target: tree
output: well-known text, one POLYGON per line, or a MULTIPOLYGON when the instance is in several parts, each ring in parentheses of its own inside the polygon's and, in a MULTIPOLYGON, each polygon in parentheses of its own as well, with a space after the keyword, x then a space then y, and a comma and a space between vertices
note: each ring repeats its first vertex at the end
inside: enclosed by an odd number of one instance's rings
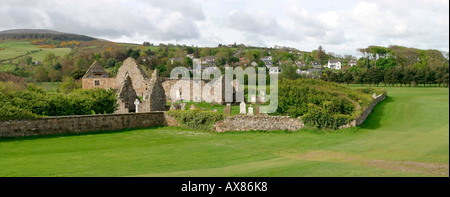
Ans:
POLYGON ((352 72, 346 72, 343 77, 343 81, 347 84, 348 87, 350 83, 353 82, 354 79, 352 74, 350 73, 352 72))
POLYGON ((326 64, 328 60, 328 56, 324 50, 323 50, 322 46, 319 46, 317 50, 312 52, 314 53, 312 54, 314 59, 316 60, 314 61, 319 61, 322 65, 326 64))
POLYGON ((193 66, 193 60, 192 59, 188 57, 184 57, 183 59, 182 66, 184 67, 188 67, 193 66))
POLYGON ((75 62, 75 67, 79 69, 87 69, 88 67, 88 62, 86 61, 87 60, 81 57, 79 57, 75 62))
POLYGON ((56 59, 56 58, 55 54, 54 54, 50 52, 48 54, 47 52, 43 60, 43 62, 44 64, 49 66, 54 64, 54 62, 56 59))
POLYGON ((130 57, 134 58, 136 60, 139 58, 140 54, 140 50, 134 50, 130 55, 130 57))
POLYGON ((206 48, 208 47, 204 48, 200 51, 199 55, 201 56, 199 57, 203 57, 210 56, 210 48, 206 48))
POLYGON ((195 52, 193 48, 191 47, 187 47, 183 50, 185 50, 187 54, 193 54, 195 52))
POLYGON ((48 77, 49 77, 51 82, 60 81, 61 81, 62 77, 62 75, 60 71, 56 70, 52 70, 48 73, 48 77))
POLYGON ((381 58, 376 61, 376 65, 377 67, 387 69, 395 67, 397 63, 396 62, 394 58, 393 57, 389 57, 387 58, 381 58))
POLYGON ((356 83, 362 84, 360 85, 363 86, 364 86, 365 78, 364 80, 365 74, 365 72, 363 71, 359 71, 356 76, 355 79, 356 83))
POLYGON ((335 72, 331 72, 329 75, 329 81, 332 82, 338 82, 339 80, 338 81, 338 76, 335 72))
POLYGON ((280 74, 280 78, 283 79, 289 79, 293 80, 298 78, 300 77, 296 72, 296 68, 291 64, 283 64, 281 65, 282 71, 280 74))
POLYGON ((194 58, 199 58, 200 57, 200 53, 198 49, 198 48, 197 46, 194 52, 194 58))
POLYGON ((411 84, 413 80, 414 74, 414 70, 411 68, 405 68, 403 71, 403 76, 402 80, 401 80, 403 84, 405 84, 406 87, 406 84, 409 84, 409 87, 411 87, 411 84))
POLYGON ((62 67, 60 63, 59 62, 55 64, 53 68, 56 70, 60 70, 62 67))
POLYGON ((76 80, 81 79, 84 75, 86 72, 86 70, 82 69, 77 69, 73 71, 69 76, 75 79, 76 80))
POLYGON ((50 80, 48 76, 48 74, 42 66, 41 66, 37 68, 36 67, 34 74, 34 78, 39 82, 48 82, 50 80))
POLYGON ((108 69, 109 68, 114 67, 117 61, 117 60, 113 58, 109 58, 107 61, 106 65, 108 69))
POLYGON ((32 62, 32 57, 30 57, 28 56, 25 60, 25 62, 28 64, 26 65, 30 65, 32 62))
POLYGON ((81 88, 81 84, 77 83, 73 78, 69 76, 65 76, 63 79, 60 87, 63 92, 64 93, 66 94, 71 92, 77 89, 81 88))
POLYGON ((249 50, 245 53, 244 57, 250 61, 250 62, 254 61, 258 61, 260 57, 260 52, 257 50, 249 50))

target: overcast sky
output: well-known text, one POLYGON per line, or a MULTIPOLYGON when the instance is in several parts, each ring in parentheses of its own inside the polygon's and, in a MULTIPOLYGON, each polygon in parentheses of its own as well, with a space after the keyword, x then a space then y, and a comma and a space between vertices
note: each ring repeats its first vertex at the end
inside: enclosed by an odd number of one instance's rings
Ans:
POLYGON ((316 50, 320 44, 328 52, 333 52, 342 55, 346 54, 359 55, 355 49, 373 45, 387 46, 392 44, 424 49, 436 49, 449 52, 449 0, 376 0, 366 1, 348 0, 344 1, 298 0, 144 0, 11 0, 0 0, 0 30, 31 28, 49 29, 64 32, 82 34, 119 42, 141 43, 147 41, 157 44, 162 43, 175 43, 198 46, 216 46, 220 43, 224 44, 243 43, 247 45, 272 47, 275 45, 288 46, 307 51, 316 50))

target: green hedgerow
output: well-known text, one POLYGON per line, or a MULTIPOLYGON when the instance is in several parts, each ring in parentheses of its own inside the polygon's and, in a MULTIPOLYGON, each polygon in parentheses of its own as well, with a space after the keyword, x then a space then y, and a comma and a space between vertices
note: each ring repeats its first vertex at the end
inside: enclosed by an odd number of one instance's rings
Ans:
POLYGON ((320 107, 314 104, 308 104, 308 113, 304 114, 301 118, 304 123, 311 126, 319 128, 326 128, 337 129, 341 126, 348 124, 352 119, 353 118, 349 115, 339 114, 333 114, 333 103, 328 101, 323 103, 323 107, 320 107))
POLYGON ((21 119, 33 119, 38 117, 37 115, 27 110, 14 106, 9 103, 0 103, 1 106, 2 104, 2 107, 0 107, 0 120, 4 120, 21 119))
POLYGON ((191 109, 189 110, 180 110, 168 111, 167 114, 175 118, 179 124, 185 127, 198 130, 211 130, 214 123, 218 121, 223 120, 225 116, 221 114, 215 112, 207 111, 196 109, 191 109))

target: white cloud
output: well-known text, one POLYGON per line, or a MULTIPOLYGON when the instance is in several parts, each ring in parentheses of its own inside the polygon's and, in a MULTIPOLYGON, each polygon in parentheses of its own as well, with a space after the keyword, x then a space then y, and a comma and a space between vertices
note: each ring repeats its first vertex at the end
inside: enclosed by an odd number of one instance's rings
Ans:
POLYGON ((268 0, 263 2, 255 0, 169 0, 165 1, 155 0, 90 0, 66 1, 42 0, 38 1, 10 0, 3 0, 0 9, 0 30, 16 28, 46 28, 66 32, 78 33, 118 41, 124 41, 140 43, 147 41, 158 43, 175 42, 204 46, 215 46, 220 43, 241 43, 262 46, 282 45, 295 47, 304 50, 312 50, 321 45, 328 51, 340 54, 349 53, 355 55, 357 48, 373 45, 386 45, 395 44, 426 49, 430 48, 449 51, 449 2, 445 0, 388 0, 360 1, 352 0, 335 2, 318 0, 314 2, 299 0, 268 0))

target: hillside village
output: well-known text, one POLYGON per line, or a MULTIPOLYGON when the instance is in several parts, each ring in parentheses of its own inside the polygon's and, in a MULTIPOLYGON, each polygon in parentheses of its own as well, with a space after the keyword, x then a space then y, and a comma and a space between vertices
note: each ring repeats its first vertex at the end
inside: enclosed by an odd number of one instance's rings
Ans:
POLYGON ((420 85, 435 84, 439 86, 448 84, 448 52, 443 52, 436 50, 425 50, 393 45, 388 47, 376 46, 370 46, 366 48, 355 49, 362 56, 358 58, 351 55, 338 55, 332 52, 326 52, 322 46, 309 52, 289 47, 278 46, 270 47, 255 47, 237 43, 224 45, 220 44, 216 47, 203 47, 167 44, 156 45, 147 41, 140 45, 109 42, 84 36, 59 33, 52 37, 50 33, 42 34, 38 32, 32 35, 28 29, 23 37, 17 40, 17 31, 8 31, 0 34, 0 81, 13 80, 17 82, 67 82, 73 80, 77 81, 77 86, 81 89, 81 79, 95 61, 105 69, 105 74, 111 77, 115 77, 126 59, 131 56, 141 68, 141 72, 149 76, 157 69, 161 77, 165 78, 169 76, 172 69, 178 66, 186 67, 192 73, 193 60, 198 58, 201 62, 201 69, 210 68, 219 69, 223 74, 226 67, 261 67, 266 68, 266 73, 279 75, 280 79, 312 78, 341 83, 375 84, 387 84, 420 85))
POLYGON ((449 69, 448 22, 449 6, 447 1, 304 1, 281 0, 265 1, 208 1, 188 0, 152 1, 42 1, 2 1, 0 18, 0 177, 230 177, 219 181, 204 178, 156 179, 84 180, 21 180, 3 181, 2 186, 9 189, 10 183, 34 192, 58 188, 69 192, 85 188, 116 192, 127 185, 134 188, 123 190, 129 193, 140 188, 151 194, 167 193, 195 195, 274 194, 282 193, 295 194, 327 190, 335 195, 339 191, 348 194, 348 189, 368 185, 366 191, 378 190, 385 193, 413 191, 431 184, 433 189, 424 189, 428 193, 442 187, 439 180, 392 181, 378 180, 376 184, 359 179, 353 181, 330 181, 298 179, 294 177, 442 177, 442 185, 448 186, 449 166, 449 69), (287 181, 251 177, 290 177, 287 181), (400 182, 408 184, 403 189, 400 182), (419 186, 411 189, 411 183, 419 186))

